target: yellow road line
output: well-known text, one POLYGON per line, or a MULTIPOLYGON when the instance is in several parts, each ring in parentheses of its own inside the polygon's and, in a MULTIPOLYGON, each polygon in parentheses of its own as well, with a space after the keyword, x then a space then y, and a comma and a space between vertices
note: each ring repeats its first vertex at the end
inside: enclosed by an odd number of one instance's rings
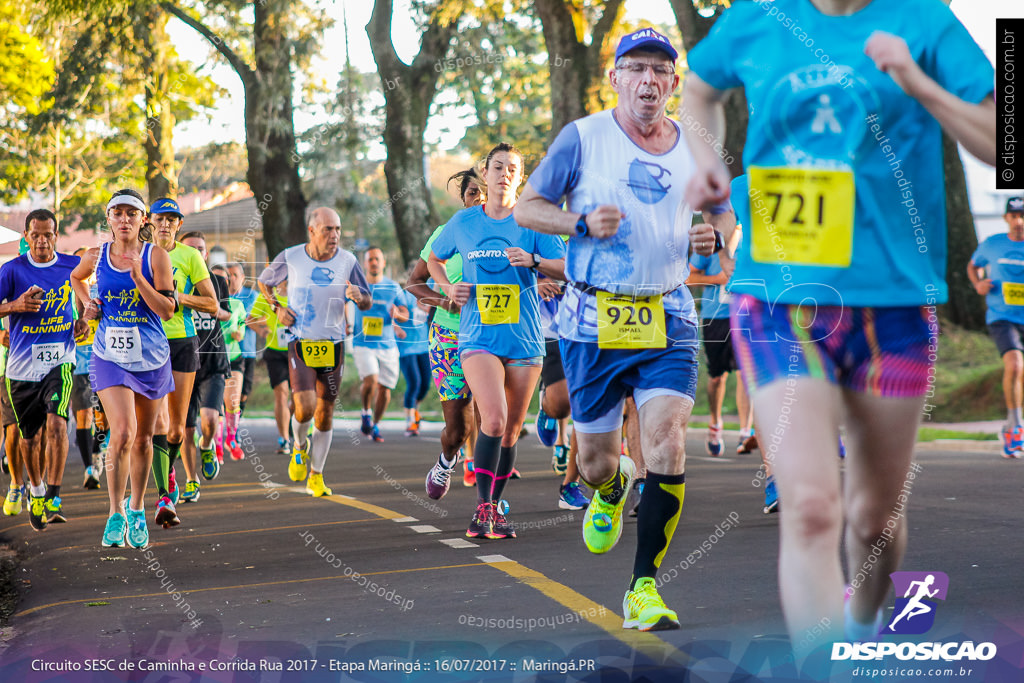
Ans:
MULTIPOLYGON (((409 516, 408 515, 379 506, 365 502, 350 496, 338 494, 328 496, 324 496, 319 499, 325 500, 355 508, 378 516, 385 519, 396 519, 409 516)), ((286 490, 305 493, 305 489, 298 487, 290 487, 286 490)))
POLYGON ((690 661, 689 655, 681 652, 652 633, 622 628, 622 618, 617 611, 609 609, 591 600, 577 591, 515 561, 507 560, 488 562, 491 566, 507 574, 522 583, 535 589, 634 649, 648 655, 656 662, 662 662, 669 656, 675 663, 685 665, 690 661))
MULTIPOLYGON (((174 539, 152 542, 147 548, 153 548, 172 545, 175 540, 190 541, 197 538, 228 535, 252 533, 314 527, 365 522, 375 521, 379 518, 364 518, 366 519, 346 520, 274 527, 217 532, 202 534, 191 534, 174 539)), ((73 550, 81 548, 95 548, 95 544, 85 544, 60 548, 64 550, 73 550)), ((114 548, 115 552, 120 549, 114 548)))
MULTIPOLYGON (((227 586, 175 591, 184 595, 205 592, 227 590, 238 590, 271 586, 309 582, 337 580, 351 580, 351 576, 336 575, 332 576, 307 578, 293 578, 286 580, 227 586)), ((117 600, 128 600, 152 597, 168 597, 166 590, 155 593, 120 596, 106 596, 100 595, 85 599, 71 600, 52 603, 35 607, 16 613, 16 616, 24 616, 53 607, 94 602, 107 602, 117 600)), ((485 566, 483 562, 473 563, 382 571, 376 572, 360 572, 360 576, 375 576, 426 571, 432 571, 470 567, 485 566)))

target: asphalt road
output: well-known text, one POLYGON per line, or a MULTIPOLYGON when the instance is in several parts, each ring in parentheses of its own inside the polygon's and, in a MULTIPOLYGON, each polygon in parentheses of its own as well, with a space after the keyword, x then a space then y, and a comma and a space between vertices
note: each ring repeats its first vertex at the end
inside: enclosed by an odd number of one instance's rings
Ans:
POLYGON ((799 676, 788 656, 776 582, 778 516, 761 514, 762 492, 753 487, 759 456, 704 457, 701 432, 690 434, 685 508, 672 546, 663 563, 661 595, 680 615, 682 629, 653 635, 621 630, 621 601, 632 566, 636 522, 629 519, 620 546, 605 556, 590 555, 580 539, 581 512, 560 510, 548 451, 531 434, 522 441, 518 466, 524 476, 505 490, 519 538, 504 541, 468 540, 463 535, 475 504, 475 491, 457 483, 441 502, 429 501, 423 490, 423 477, 436 456, 439 425, 427 425, 417 440, 388 428, 385 443, 368 442, 349 421, 338 424, 325 478, 335 495, 314 500, 288 479, 285 456, 275 455, 270 420, 253 419, 245 461, 227 462, 216 481, 203 484, 200 502, 177 507, 183 525, 169 530, 152 527, 149 550, 100 548, 107 511, 106 491, 77 490, 82 466, 72 451, 62 498, 69 521, 37 534, 25 514, 0 519, 0 543, 9 543, 20 555, 18 611, 0 636, 0 681, 401 681, 683 681, 891 680, 1024 681, 1024 587, 1021 521, 1024 462, 1004 460, 990 451, 920 450, 909 502, 910 541, 903 570, 946 572, 951 586, 929 633, 912 640, 993 642, 999 654, 982 662, 834 662, 813 658, 799 676), (856 665, 902 669, 865 675, 856 665))

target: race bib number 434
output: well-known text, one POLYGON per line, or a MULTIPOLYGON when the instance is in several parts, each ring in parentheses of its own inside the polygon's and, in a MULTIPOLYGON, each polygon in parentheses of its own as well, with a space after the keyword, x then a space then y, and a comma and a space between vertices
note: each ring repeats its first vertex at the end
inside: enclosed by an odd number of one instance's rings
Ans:
POLYGON ((58 365, 65 352, 65 344, 58 342, 46 343, 35 344, 31 345, 32 360, 31 364, 33 369, 37 371, 46 372, 58 365))
POLYGON ((791 168, 765 168, 752 166, 749 171, 751 222, 751 256, 755 262, 826 267, 849 267, 852 257, 854 224, 855 186, 852 171, 791 168))
POLYGON ((130 364, 142 361, 142 350, 140 333, 138 327, 106 327, 104 337, 104 343, 107 354, 115 363, 130 364))
POLYGON ((597 292, 598 318, 598 348, 614 349, 633 348, 667 348, 665 313, 661 295, 642 297, 635 297, 604 292, 597 292))

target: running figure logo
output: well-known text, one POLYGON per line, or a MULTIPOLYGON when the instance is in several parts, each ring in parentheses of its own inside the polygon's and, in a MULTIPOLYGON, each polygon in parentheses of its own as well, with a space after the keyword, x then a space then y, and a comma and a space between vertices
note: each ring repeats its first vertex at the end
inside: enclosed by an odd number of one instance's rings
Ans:
POLYGON ((945 600, 950 579, 944 572, 896 572, 889 575, 894 585, 897 596, 893 612, 893 618, 881 634, 923 634, 933 626, 937 604, 934 600, 945 600))
POLYGON ((69 300, 72 291, 69 283, 64 283, 59 289, 47 291, 45 295, 42 299, 43 303, 43 309, 47 311, 58 310, 62 310, 69 300))

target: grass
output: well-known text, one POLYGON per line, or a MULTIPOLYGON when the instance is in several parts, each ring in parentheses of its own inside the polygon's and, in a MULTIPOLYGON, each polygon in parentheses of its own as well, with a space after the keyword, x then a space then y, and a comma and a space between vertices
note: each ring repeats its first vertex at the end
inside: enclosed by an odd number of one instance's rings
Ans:
POLYGON ((984 432, 967 432, 954 430, 930 428, 931 427, 920 427, 918 435, 918 442, 925 442, 943 439, 968 440, 983 441, 998 440, 998 435, 994 433, 984 432))

